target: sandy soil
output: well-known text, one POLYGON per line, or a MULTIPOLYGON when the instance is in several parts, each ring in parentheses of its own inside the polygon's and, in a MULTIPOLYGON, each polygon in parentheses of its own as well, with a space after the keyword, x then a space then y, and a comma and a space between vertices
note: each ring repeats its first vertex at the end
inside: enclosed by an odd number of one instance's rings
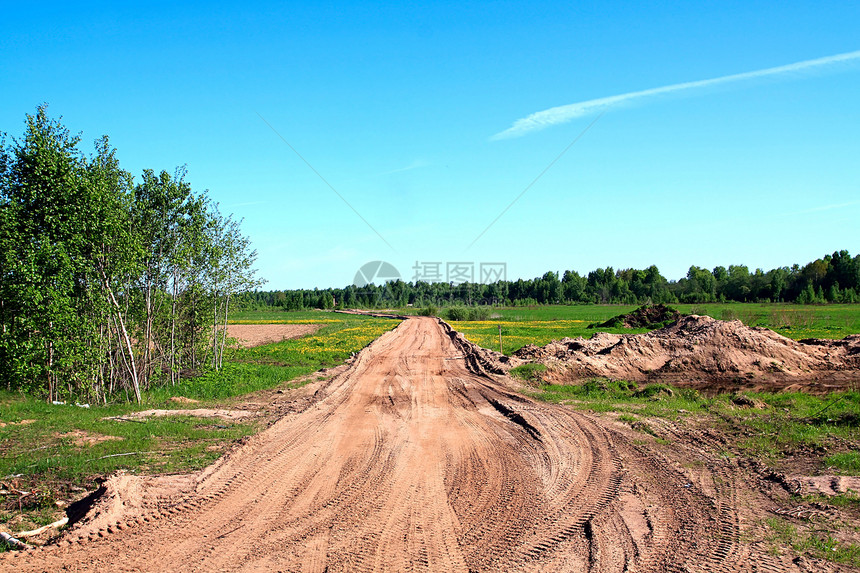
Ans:
MULTIPOLYGON (((206 470, 193 476, 146 478, 116 476, 105 483, 89 513, 52 546, 0 554, 0 570, 7 571, 506 571, 656 571, 660 572, 829 571, 829 565, 769 554, 767 546, 752 541, 770 500, 760 488, 771 483, 733 458, 721 458, 719 436, 706 428, 665 447, 618 422, 531 400, 509 388, 510 379, 488 373, 479 354, 455 333, 433 318, 414 318, 383 335, 334 378, 313 384, 273 425, 206 470)), ((676 429, 668 422, 659 432, 669 435, 676 429)))
POLYGON ((253 347, 261 345, 299 337, 316 332, 321 325, 307 324, 275 324, 241 325, 227 325, 228 337, 235 338, 242 346, 253 347))
POLYGON ((642 334, 621 334, 599 333, 590 338, 565 338, 542 347, 528 345, 514 353, 511 364, 533 361, 540 361, 552 367, 555 382, 569 383, 592 377, 599 377, 645 382, 661 381, 713 392, 745 390, 801 390, 819 392, 857 388, 860 383, 860 335, 851 335, 842 340, 811 339, 800 341, 791 340, 765 328, 748 327, 739 321, 720 321, 707 316, 683 316, 676 324, 642 334))
POLYGON ((195 409, 153 409, 140 411, 131 413, 125 416, 126 419, 145 419, 151 417, 159 417, 183 415, 205 418, 219 418, 229 420, 239 420, 256 415, 254 411, 241 410, 197 408, 195 409))

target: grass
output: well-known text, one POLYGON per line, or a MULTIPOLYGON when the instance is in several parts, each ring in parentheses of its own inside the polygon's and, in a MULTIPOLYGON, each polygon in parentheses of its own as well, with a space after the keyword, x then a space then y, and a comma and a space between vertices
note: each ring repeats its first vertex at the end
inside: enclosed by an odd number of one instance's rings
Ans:
POLYGON ((834 495, 814 494, 802 496, 799 500, 808 503, 813 503, 826 504, 841 508, 850 508, 856 510, 860 510, 860 493, 856 492, 852 490, 848 490, 848 492, 834 495))
MULTIPOLYGON (((580 385, 540 385, 531 395, 546 402, 569 404, 578 409, 600 412, 616 412, 628 418, 658 417, 675 419, 681 416, 701 415, 714 417, 714 422, 729 426, 731 432, 738 436, 735 446, 738 453, 774 463, 799 451, 823 452, 846 449, 845 444, 860 444, 860 392, 850 391, 817 396, 801 393, 745 393, 747 397, 766 405, 762 408, 740 408, 735 406, 730 395, 724 394, 706 398, 693 389, 681 389, 661 384, 652 384, 641 387, 632 382, 592 379, 580 385)), ((821 469, 856 475, 860 465, 860 453, 853 447, 821 458, 821 469)))
POLYGON ((184 416, 152 418, 145 421, 129 422, 109 418, 126 415, 140 407, 123 405, 82 408, 72 405, 53 405, 4 391, 0 395, 0 415, 5 426, 0 429, 0 478, 5 488, 33 492, 28 496, 0 495, 0 522, 6 522, 19 513, 26 518, 15 526, 19 529, 40 526, 55 520, 56 500, 69 500, 79 489, 92 489, 97 479, 121 469, 138 473, 168 473, 192 471, 206 466, 220 456, 227 444, 259 430, 255 422, 238 423, 184 416))
POLYGON ((202 401, 193 407, 220 406, 229 398, 281 385, 296 386, 295 379, 323 368, 337 365, 398 324, 393 320, 350 315, 311 313, 281 313, 284 322, 303 323, 311 318, 325 325, 312 335, 249 349, 232 349, 221 372, 211 372, 196 378, 184 379, 176 385, 145 391, 142 405, 120 403, 83 408, 75 405, 53 405, 18 394, 0 392, 0 480, 7 491, 11 488, 32 493, 26 496, 14 494, 0 495, 0 522, 21 530, 37 527, 56 520, 57 501, 74 498, 77 492, 94 488, 96 480, 120 470, 141 474, 185 473, 205 467, 220 456, 230 444, 262 429, 256 420, 237 422, 186 416, 154 417, 136 421, 122 421, 115 419, 146 408, 180 408, 189 406, 170 402, 172 396, 181 396, 202 401))
POLYGON ((696 390, 673 388, 664 384, 651 384, 641 388, 635 383, 623 381, 613 381, 602 379, 591 379, 580 385, 542 385, 531 394, 542 401, 570 404, 579 409, 584 409, 596 412, 619 412, 630 415, 678 418, 679 412, 683 415, 707 412, 715 399, 702 397, 696 390))
POLYGON ((204 466, 218 456, 206 448, 227 440, 231 441, 254 431, 254 423, 230 423, 213 419, 202 419, 189 416, 159 417, 139 422, 124 422, 103 419, 110 414, 129 414, 126 408, 93 408, 88 413, 73 412, 74 406, 46 406, 27 400, 20 400, 11 408, 24 415, 33 417, 37 421, 25 427, 7 428, 0 472, 4 474, 30 477, 39 474, 41 483, 59 480, 79 481, 95 475, 109 473, 121 468, 169 473, 182 469, 196 469, 204 466), (116 454, 132 454, 137 457, 131 463, 116 454))
MULTIPOLYGON (((298 338, 248 349, 232 349, 222 370, 218 372, 211 372, 199 377, 182 380, 178 385, 165 387, 153 391, 148 395, 158 401, 178 395, 196 399, 222 399, 276 386, 318 370, 340 364, 388 330, 393 328, 399 323, 395 320, 357 315, 331 314, 316 333, 298 338)), ((279 313, 288 317, 281 320, 301 325, 309 313, 298 313, 291 319, 292 313, 279 313)))
POLYGON ((857 475, 860 470, 860 453, 854 451, 850 452, 838 453, 827 457, 824 461, 829 467, 833 467, 841 472, 852 475, 857 475))
POLYGON ((797 554, 806 554, 832 562, 853 567, 860 567, 860 545, 838 542, 826 527, 811 529, 804 528, 800 529, 795 525, 783 519, 775 518, 769 518, 764 521, 772 533, 767 539, 772 545, 781 544, 790 546, 797 554))
MULTIPOLYGON (((860 419, 857 414, 860 410, 860 393, 852 391, 819 396, 796 392, 773 393, 747 393, 748 396, 765 404, 766 408, 732 409, 728 400, 721 397, 716 413, 749 435, 738 443, 738 447, 746 454, 770 460, 776 460, 798 450, 822 450, 826 448, 838 448, 842 441, 860 442, 860 419)), ((824 467, 846 464, 842 469, 849 470, 852 461, 856 463, 857 456, 849 454, 838 454, 823 460, 824 467)))
POLYGON ((539 363, 528 363, 515 367, 509 371, 510 375, 520 379, 532 382, 541 382, 543 374, 545 373, 547 369, 546 365, 539 363))

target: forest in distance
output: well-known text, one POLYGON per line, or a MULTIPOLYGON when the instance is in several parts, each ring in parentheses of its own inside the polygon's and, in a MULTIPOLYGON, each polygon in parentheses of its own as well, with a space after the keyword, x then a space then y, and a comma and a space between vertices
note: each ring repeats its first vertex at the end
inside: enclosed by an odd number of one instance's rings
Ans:
POLYGON ((347 308, 372 308, 416 306, 485 305, 520 306, 551 304, 615 304, 743 302, 792 302, 801 304, 860 303, 860 254, 852 257, 847 250, 839 250, 802 266, 798 264, 765 271, 758 269, 752 272, 744 265, 718 266, 711 270, 692 265, 684 278, 668 281, 653 264, 647 268, 615 270, 611 267, 600 268, 583 275, 570 269, 563 273, 549 272, 535 279, 502 280, 487 284, 475 283, 418 282, 391 281, 381 285, 349 286, 342 288, 259 291, 246 293, 242 298, 242 308, 277 308, 288 310, 347 308))

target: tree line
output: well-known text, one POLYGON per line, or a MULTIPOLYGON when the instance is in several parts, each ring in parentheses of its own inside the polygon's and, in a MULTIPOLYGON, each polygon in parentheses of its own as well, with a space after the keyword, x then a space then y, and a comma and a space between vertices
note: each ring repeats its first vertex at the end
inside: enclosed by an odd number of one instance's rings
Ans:
POLYGON ((538 278, 494 282, 490 284, 392 281, 382 285, 348 286, 343 288, 248 292, 244 295, 243 306, 251 308, 273 307, 288 310, 346 308, 371 308, 415 306, 494 305, 520 306, 546 304, 614 304, 738 302, 860 303, 860 255, 852 258, 847 250, 840 250, 802 266, 781 267, 766 271, 759 269, 751 272, 745 265, 718 266, 711 270, 692 265, 684 278, 668 281, 653 264, 645 269, 627 269, 599 268, 584 275, 570 269, 562 273, 548 272, 538 278))
POLYGON ((252 269, 256 256, 236 219, 222 214, 206 193, 194 193, 182 167, 174 172, 146 170, 138 180, 122 168, 106 136, 97 140, 91 156, 80 150, 80 135, 72 135, 60 122, 49 117, 45 105, 26 117, 24 134, 20 139, 0 140, 0 380, 6 388, 34 393, 52 400, 68 398, 95 401, 121 394, 140 402, 142 392, 153 385, 174 383, 182 376, 222 365, 226 318, 236 293, 261 286, 252 269))

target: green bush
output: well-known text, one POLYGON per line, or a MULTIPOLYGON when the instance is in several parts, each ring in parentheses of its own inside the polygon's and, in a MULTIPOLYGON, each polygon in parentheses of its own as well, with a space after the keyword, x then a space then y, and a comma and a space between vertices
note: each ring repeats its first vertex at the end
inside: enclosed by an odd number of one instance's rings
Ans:
POLYGON ((438 307, 433 305, 429 305, 417 311, 419 316, 436 316, 438 313, 438 307))
POLYGON ((489 319, 490 313, 490 307, 451 307, 446 310, 446 316, 449 320, 456 321, 481 321, 489 319))

